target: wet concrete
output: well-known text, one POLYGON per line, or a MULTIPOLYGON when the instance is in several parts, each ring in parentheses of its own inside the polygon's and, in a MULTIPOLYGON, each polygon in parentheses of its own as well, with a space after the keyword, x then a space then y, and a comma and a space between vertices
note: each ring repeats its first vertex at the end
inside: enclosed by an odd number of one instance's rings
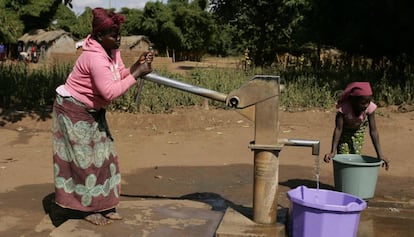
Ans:
POLYGON ((211 210, 211 207, 203 203, 186 200, 140 200, 138 201, 129 201, 121 202, 119 209, 124 215, 124 219, 118 221, 106 226, 95 226, 83 220, 69 220, 51 232, 50 237, 98 236, 103 237, 121 236, 138 237, 162 237, 169 236, 173 237, 190 236, 209 237, 213 236, 223 216, 222 212, 211 210))
POLYGON ((280 215, 279 221, 275 224, 264 225, 262 224, 258 224, 253 221, 240 213, 231 208, 228 208, 225 213, 221 222, 217 230, 216 229, 215 237, 263 237, 267 236, 271 237, 278 236, 286 236, 286 226, 283 222, 285 218, 281 216, 286 212, 280 215))

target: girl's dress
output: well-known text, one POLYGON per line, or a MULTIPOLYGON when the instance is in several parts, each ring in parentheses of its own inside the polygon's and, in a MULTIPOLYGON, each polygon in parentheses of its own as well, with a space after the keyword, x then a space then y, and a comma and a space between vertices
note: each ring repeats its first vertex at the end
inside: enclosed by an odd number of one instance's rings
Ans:
POLYGON ((349 101, 346 101, 336 107, 338 107, 338 113, 342 113, 344 120, 343 130, 338 146, 337 154, 361 154, 363 145, 364 143, 366 127, 369 125, 368 116, 376 110, 377 106, 375 103, 371 102, 370 103, 366 110, 362 112, 359 116, 356 116, 349 101))

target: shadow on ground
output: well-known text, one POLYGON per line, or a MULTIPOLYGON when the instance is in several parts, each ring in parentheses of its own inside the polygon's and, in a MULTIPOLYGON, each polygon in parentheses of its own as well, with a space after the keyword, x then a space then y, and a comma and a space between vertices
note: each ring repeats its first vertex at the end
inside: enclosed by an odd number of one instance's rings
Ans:
POLYGON ((4 108, 0 107, 0 126, 2 127, 9 123, 13 124, 23 120, 23 119, 28 118, 32 119, 35 121, 45 121, 52 118, 51 114, 51 110, 50 106, 47 108, 42 108, 38 110, 35 110, 28 112, 23 109, 20 109, 17 107, 4 108))

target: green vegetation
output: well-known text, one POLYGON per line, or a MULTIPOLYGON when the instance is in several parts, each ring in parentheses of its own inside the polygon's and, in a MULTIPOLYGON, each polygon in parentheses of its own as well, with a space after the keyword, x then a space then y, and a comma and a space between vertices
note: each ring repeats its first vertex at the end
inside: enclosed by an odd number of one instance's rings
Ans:
POLYGON ((45 66, 36 70, 30 70, 27 64, 23 63, 18 63, 16 64, 0 64, 0 92, 2 104, 3 107, 7 107, 10 105, 17 106, 29 109, 40 109, 52 104, 55 96, 55 88, 65 80, 72 67, 68 64, 55 65, 48 67, 45 66))
MULTIPOLYGON (((414 87, 414 75, 407 75, 408 80, 404 85, 388 83, 386 74, 379 78, 376 72, 367 70, 354 70, 333 72, 329 71, 315 73, 305 69, 286 70, 282 71, 274 68, 262 69, 253 69, 247 72, 239 69, 197 68, 185 75, 181 74, 172 74, 167 71, 160 71, 159 74, 179 81, 227 94, 243 85, 255 75, 262 74, 279 75, 286 88, 280 97, 282 109, 293 111, 300 109, 331 109, 334 105, 340 92, 351 79, 360 78, 371 82, 374 93, 374 100, 382 105, 398 105, 402 103, 413 103, 414 87)), ((26 64, 19 63, 17 64, 0 64, 0 81, 1 107, 13 106, 28 110, 42 110, 51 106, 55 97, 55 88, 64 82, 72 67, 68 64, 53 65, 49 67, 45 66, 35 70, 29 70, 26 64)), ((145 82, 140 99, 139 108, 135 103, 135 88, 130 89, 128 93, 114 101, 107 109, 128 112, 144 112, 157 113, 168 112, 177 107, 188 106, 201 106, 206 100, 202 97, 150 82, 145 82)), ((208 100, 209 104, 214 107, 226 108, 224 103, 208 100)))

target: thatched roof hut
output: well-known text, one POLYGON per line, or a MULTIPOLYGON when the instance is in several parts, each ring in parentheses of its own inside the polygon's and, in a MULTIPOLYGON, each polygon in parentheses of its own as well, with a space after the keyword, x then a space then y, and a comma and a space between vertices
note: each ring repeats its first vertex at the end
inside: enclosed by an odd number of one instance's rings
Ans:
MULTIPOLYGON (((122 36, 121 39, 121 43, 120 50, 124 52, 137 51, 144 51, 148 49, 151 45, 151 43, 148 38, 148 37, 141 35, 136 35, 132 36, 122 36)), ((77 49, 82 47, 82 45, 85 39, 82 39, 75 43, 77 49)))
POLYGON ((46 53, 76 53, 75 42, 73 38, 72 38, 71 34, 63 30, 46 31, 42 29, 35 29, 21 36, 18 40, 23 43, 26 49, 34 45, 38 47, 44 46, 46 49, 46 53))
POLYGON ((120 49, 122 53, 122 57, 125 64, 126 65, 130 65, 136 61, 139 56, 143 53, 148 50, 148 49, 151 45, 151 43, 148 38, 148 37, 141 35, 137 35, 133 36, 122 36, 121 39, 121 44, 120 49))
POLYGON ((63 30, 60 30, 46 31, 42 29, 35 29, 25 34, 18 39, 18 40, 23 42, 26 44, 30 42, 32 42, 36 44, 48 43, 52 41, 56 40, 62 37, 63 36, 70 36, 70 33, 67 32, 63 30))
POLYGON ((143 35, 134 35, 132 36, 125 36, 121 37, 121 44, 120 49, 123 51, 146 51, 151 45, 151 43, 148 37, 143 35))

